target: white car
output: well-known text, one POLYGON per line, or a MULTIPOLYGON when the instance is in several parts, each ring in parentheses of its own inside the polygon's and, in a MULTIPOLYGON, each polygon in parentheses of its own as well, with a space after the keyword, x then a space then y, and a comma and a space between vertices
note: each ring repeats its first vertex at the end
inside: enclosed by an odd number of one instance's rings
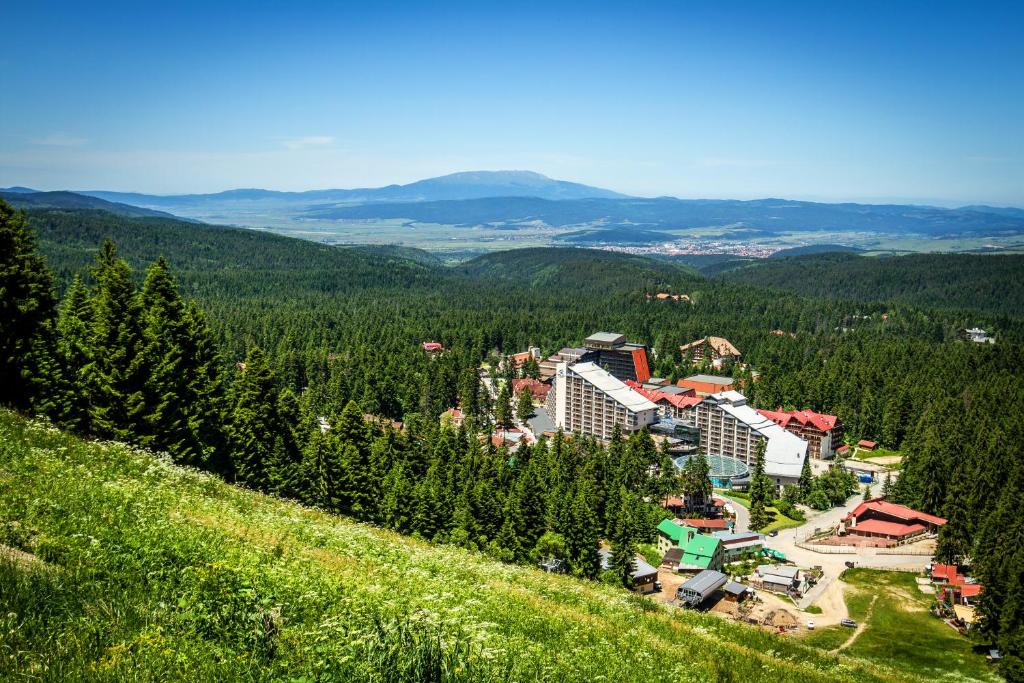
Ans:
POLYGON ((813 620, 809 620, 806 625, 808 630, 814 631, 815 627, 815 623, 813 620))

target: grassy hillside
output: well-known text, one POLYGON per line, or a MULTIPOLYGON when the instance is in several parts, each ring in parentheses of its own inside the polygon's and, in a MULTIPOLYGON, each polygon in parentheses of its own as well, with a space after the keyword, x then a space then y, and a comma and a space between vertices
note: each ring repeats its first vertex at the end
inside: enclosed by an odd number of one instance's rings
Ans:
POLYGON ((726 273, 722 276, 734 282, 784 289, 800 294, 872 301, 894 301, 917 306, 953 309, 970 309, 1006 315, 1019 315, 1024 309, 1024 255, 919 254, 882 258, 843 253, 829 253, 765 260, 726 273))
POLYGON ((620 590, 490 561, 484 556, 448 547, 436 547, 223 484, 215 478, 173 466, 151 454, 119 445, 84 442, 4 411, 0 414, 0 555, 0 678, 123 680, 579 680, 834 681, 915 680, 879 665, 831 655, 762 631, 704 615, 667 612, 620 590))

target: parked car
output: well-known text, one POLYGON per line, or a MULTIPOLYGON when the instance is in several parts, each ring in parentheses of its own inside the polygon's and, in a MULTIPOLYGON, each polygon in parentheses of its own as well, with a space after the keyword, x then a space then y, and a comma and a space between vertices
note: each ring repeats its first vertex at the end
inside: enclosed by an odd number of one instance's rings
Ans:
POLYGON ((778 530, 771 530, 768 534, 769 537, 776 537, 778 534, 778 530))
POLYGON ((815 628, 815 622, 812 620, 808 620, 807 623, 807 629, 810 630, 814 630, 815 628))
POLYGON ((656 580, 654 583, 654 591, 657 592, 661 592, 663 587, 661 581, 656 580))
POLYGON ((855 628, 857 625, 855 621, 849 618, 845 618, 840 621, 841 626, 846 627, 855 628))
POLYGON ((855 564, 853 561, 847 561, 844 563, 846 567, 850 568, 854 568, 855 564))

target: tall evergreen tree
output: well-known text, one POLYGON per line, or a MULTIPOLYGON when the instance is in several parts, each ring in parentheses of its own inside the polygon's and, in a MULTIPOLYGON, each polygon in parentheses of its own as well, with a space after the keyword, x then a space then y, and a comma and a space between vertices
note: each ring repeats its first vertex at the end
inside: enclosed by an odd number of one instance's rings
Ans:
POLYGON ((611 538, 611 552, 609 564, 611 570, 624 587, 633 588, 632 573, 635 569, 635 559, 637 552, 637 532, 635 516, 635 502, 623 486, 618 494, 621 502, 616 520, 616 528, 611 538))
POLYGON ((530 391, 525 388, 519 393, 516 410, 516 416, 520 423, 525 423, 534 413, 534 408, 530 391))
POLYGON ((278 425, 277 410, 278 391, 275 376, 270 368, 266 354, 255 346, 247 356, 242 370, 236 381, 234 406, 230 417, 229 448, 237 481, 255 489, 266 490, 270 487, 270 468, 273 462, 278 425))
POLYGON ((58 321, 58 351, 67 386, 61 418, 62 424, 71 430, 83 433, 90 433, 89 404, 89 389, 85 374, 92 357, 90 334, 92 323, 91 303, 88 291, 77 274, 61 303, 58 321))
POLYGON ((22 409, 27 409, 51 398, 52 387, 56 380, 54 367, 56 302, 51 275, 37 252, 34 234, 28 226, 23 213, 15 210, 0 199, 0 403, 22 409))
POLYGON ((147 378, 144 350, 142 307, 133 283, 131 271, 126 262, 118 257, 114 244, 107 239, 97 256, 93 274, 96 284, 92 304, 93 321, 91 338, 92 356, 85 370, 90 392, 90 419, 93 432, 99 436, 129 441, 142 436, 147 431, 145 393, 147 378))

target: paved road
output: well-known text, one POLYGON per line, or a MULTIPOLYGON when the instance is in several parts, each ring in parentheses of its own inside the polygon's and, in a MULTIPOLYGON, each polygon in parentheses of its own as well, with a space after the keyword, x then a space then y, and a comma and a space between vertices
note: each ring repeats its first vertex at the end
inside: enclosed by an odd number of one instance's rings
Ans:
MULTIPOLYGON (((896 569, 907 568, 923 569, 930 557, 920 555, 898 555, 878 554, 874 548, 857 548, 853 554, 828 554, 815 552, 797 545, 797 540, 805 538, 817 528, 822 530, 833 527, 862 501, 861 495, 854 495, 844 505, 824 511, 805 510, 807 521, 799 527, 779 531, 777 536, 768 539, 768 546, 784 553, 789 560, 799 567, 805 568, 820 566, 823 572, 822 579, 796 603, 800 609, 804 609, 815 602, 846 568, 847 561, 879 567, 896 569)), ((731 501, 736 515, 736 531, 749 530, 749 511, 737 502, 731 501)), ((728 499, 727 494, 715 493, 728 499)))

